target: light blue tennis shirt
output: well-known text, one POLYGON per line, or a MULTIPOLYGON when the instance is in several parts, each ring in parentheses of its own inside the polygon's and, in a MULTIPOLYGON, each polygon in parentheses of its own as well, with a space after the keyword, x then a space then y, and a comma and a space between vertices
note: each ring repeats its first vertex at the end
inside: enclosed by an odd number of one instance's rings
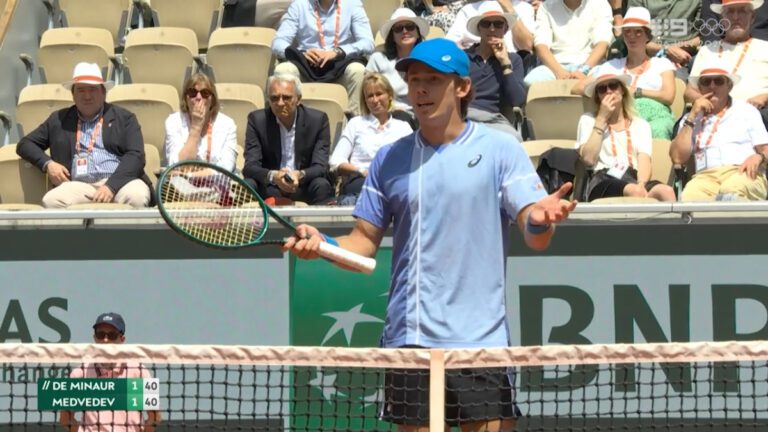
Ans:
POLYGON ((547 195, 522 145, 512 136, 476 123, 468 122, 466 128, 452 143, 432 147, 416 132, 381 148, 375 156, 353 214, 383 230, 393 221, 393 256, 389 304, 381 343, 385 348, 412 345, 430 347, 459 348, 508 346, 510 342, 506 317, 505 294, 505 270, 508 229, 520 210, 547 195))

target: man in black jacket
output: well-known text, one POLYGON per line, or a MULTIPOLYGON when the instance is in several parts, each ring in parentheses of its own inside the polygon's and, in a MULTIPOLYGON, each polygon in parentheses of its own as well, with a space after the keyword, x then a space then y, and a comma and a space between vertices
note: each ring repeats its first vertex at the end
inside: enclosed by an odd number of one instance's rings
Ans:
POLYGON ((143 138, 135 114, 105 102, 106 92, 114 83, 103 81, 98 64, 78 63, 75 68, 72 80, 63 84, 73 95, 74 105, 55 112, 35 130, 21 139, 17 147, 17 154, 45 172, 54 188, 43 197, 43 206, 51 208, 61 208, 83 203, 121 203, 144 208, 150 201, 150 183, 144 172, 145 159, 143 138))
POLYGON ((248 117, 245 142, 245 163, 243 174, 247 181, 254 185, 262 197, 288 198, 295 201, 304 201, 310 204, 325 204, 333 197, 333 191, 328 176, 328 164, 330 144, 330 132, 328 116, 323 112, 301 105, 301 84, 299 79, 291 74, 278 74, 269 78, 267 89, 269 107, 251 112, 248 117))

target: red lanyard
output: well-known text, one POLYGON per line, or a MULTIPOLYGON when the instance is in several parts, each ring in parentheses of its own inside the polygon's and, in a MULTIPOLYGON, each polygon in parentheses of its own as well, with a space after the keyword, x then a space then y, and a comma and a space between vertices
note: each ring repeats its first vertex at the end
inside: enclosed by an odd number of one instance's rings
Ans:
MULTIPOLYGON (((634 75, 630 87, 631 89, 635 89, 638 81, 641 75, 645 73, 650 65, 649 63, 649 59, 647 59, 640 65, 641 69, 638 73, 634 75)), ((628 74, 627 62, 628 58, 624 65, 623 74, 628 74)), ((630 75, 632 75, 631 73, 630 71, 630 75)))
MULTIPOLYGON (((629 165, 631 167, 633 167, 632 158, 633 150, 631 134, 629 126, 630 125, 629 120, 625 119, 625 132, 627 139, 627 153, 629 165)), ((610 133, 611 145, 613 156, 615 160, 618 155, 615 140, 613 129, 608 124, 608 129, 610 133)))
POLYGON ((210 162, 211 155, 212 141, 212 121, 209 121, 206 135, 207 139, 207 141, 206 162, 210 162))
MULTIPOLYGON (((740 55, 735 66, 734 67, 731 73, 735 75, 737 71, 742 63, 751 43, 752 37, 745 42, 740 55)), ((718 58, 722 58, 723 48, 722 41, 719 46, 718 58)))
MULTIPOLYGON (((317 0, 314 3, 314 12, 316 19, 316 24, 319 38, 319 42, 322 49, 325 49, 325 40, 324 31, 321 20, 320 15, 320 10, 319 1, 317 0)), ((339 44, 340 21, 341 11, 341 0, 336 0, 336 11, 334 37, 334 42, 333 49, 338 48, 339 44)))
MULTIPOLYGON (((103 122, 103 117, 101 117, 91 133, 90 140, 87 150, 88 153, 92 153, 96 140, 101 131, 102 126, 103 122)), ((80 119, 78 119, 77 127, 76 140, 76 154, 80 155, 80 143, 82 135, 81 127, 82 123, 80 119)))
POLYGON ((704 127, 705 121, 706 123, 706 118, 703 119, 701 123, 701 129, 697 135, 696 142, 696 152, 704 148, 708 147, 711 143, 713 137, 717 130, 719 124, 724 115, 728 108, 724 108, 721 112, 717 114, 717 118, 713 124, 708 139, 703 147, 701 145, 701 138, 703 133, 704 127))

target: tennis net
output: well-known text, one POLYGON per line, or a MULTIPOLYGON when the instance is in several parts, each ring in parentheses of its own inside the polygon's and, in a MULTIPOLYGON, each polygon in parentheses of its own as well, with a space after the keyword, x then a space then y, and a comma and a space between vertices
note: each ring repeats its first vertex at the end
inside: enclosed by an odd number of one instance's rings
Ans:
POLYGON ((335 431, 395 430, 395 426, 379 417, 398 392, 412 392, 418 389, 397 387, 391 377, 421 374, 429 379, 419 380, 429 411, 430 430, 442 432, 445 420, 467 408, 443 392, 450 377, 458 374, 477 375, 489 368, 500 368, 513 377, 519 414, 516 431, 721 431, 768 430, 768 342, 710 342, 704 343, 555 346, 457 350, 159 345, 0 344, 0 430, 63 430, 58 423, 61 411, 72 411, 79 422, 90 412, 94 430, 134 430, 128 424, 154 421, 149 412, 159 411, 161 420, 156 430, 335 431), (117 374, 121 366, 141 368, 158 381, 146 379, 131 390, 136 381, 126 380, 106 389, 91 380, 64 380, 74 371, 83 370, 83 365, 97 364, 117 374), (129 406, 138 397, 139 410, 129 406))

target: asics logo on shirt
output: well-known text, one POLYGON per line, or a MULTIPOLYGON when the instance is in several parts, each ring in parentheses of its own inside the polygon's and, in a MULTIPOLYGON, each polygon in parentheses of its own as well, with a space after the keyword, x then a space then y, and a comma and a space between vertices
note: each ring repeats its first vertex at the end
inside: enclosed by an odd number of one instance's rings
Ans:
POLYGON ((470 168, 474 167, 480 162, 482 158, 482 154, 478 154, 477 156, 468 162, 467 166, 470 168))

